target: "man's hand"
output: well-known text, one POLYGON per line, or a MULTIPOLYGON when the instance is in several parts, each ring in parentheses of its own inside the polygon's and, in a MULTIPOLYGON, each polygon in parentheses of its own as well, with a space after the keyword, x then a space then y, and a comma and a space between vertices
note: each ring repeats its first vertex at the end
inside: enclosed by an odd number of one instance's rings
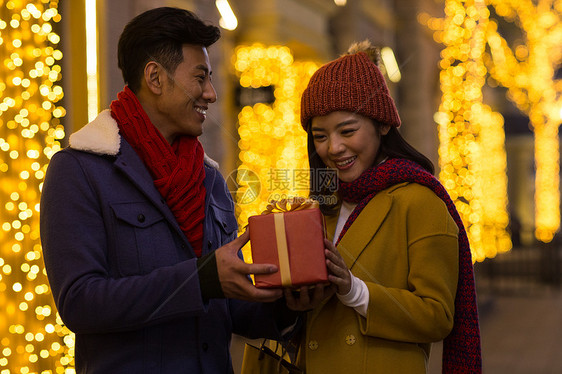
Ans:
POLYGON ((335 293, 335 289, 325 284, 318 284, 313 288, 311 289, 307 286, 302 286, 296 296, 291 289, 287 288, 284 289, 284 293, 288 308, 295 311, 307 311, 313 309, 326 299, 335 293))
POLYGON ((261 302, 271 302, 279 299, 282 295, 281 289, 259 289, 255 287, 247 277, 250 274, 268 274, 278 272, 276 265, 266 264, 250 264, 246 263, 238 257, 238 251, 249 241, 249 231, 246 231, 236 239, 229 243, 217 249, 215 254, 220 283, 225 297, 243 300, 261 302))

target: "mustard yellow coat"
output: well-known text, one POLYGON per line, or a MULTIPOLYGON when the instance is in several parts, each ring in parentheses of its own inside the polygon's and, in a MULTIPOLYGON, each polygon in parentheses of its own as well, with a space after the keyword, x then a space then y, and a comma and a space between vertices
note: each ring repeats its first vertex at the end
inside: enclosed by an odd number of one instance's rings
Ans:
MULTIPOLYGON (((369 303, 366 319, 352 308, 345 306, 334 296, 307 315, 306 333, 299 350, 298 364, 310 374, 351 373, 405 373, 410 374, 426 372, 431 343, 444 339, 452 329, 455 297, 458 275, 458 228, 449 214, 445 205, 430 189, 415 183, 402 183, 380 192, 369 202, 339 243, 338 249, 353 274, 365 282, 369 290, 369 303)), ((329 239, 333 237, 337 220, 335 216, 327 218, 327 228, 329 239)))

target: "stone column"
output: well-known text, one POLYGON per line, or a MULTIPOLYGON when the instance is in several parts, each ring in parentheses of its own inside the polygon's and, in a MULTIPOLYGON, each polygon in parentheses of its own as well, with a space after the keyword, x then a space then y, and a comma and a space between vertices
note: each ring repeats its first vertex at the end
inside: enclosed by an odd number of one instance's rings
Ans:
POLYGON ((438 170, 438 128, 433 119, 434 113, 438 111, 440 99, 439 74, 438 62, 441 48, 433 39, 431 31, 417 21, 418 13, 423 11, 435 16, 441 16, 442 6, 431 0, 423 0, 414 2, 403 0, 397 0, 395 5, 396 31, 396 56, 403 76, 399 84, 397 100, 402 121, 401 133, 408 142, 431 160, 438 170))

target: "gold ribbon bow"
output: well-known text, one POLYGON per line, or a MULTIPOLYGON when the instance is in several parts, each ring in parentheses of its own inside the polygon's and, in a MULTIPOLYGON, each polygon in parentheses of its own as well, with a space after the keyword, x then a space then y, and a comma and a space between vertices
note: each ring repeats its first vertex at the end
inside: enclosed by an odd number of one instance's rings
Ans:
POLYGON ((261 213, 262 215, 276 213, 283 213, 293 211, 308 209, 319 208, 319 204, 318 201, 307 198, 301 197, 294 197, 289 199, 284 199, 276 201, 270 201, 266 207, 266 209, 261 213))
POLYGON ((319 208, 319 203, 314 200, 302 197, 295 197, 290 199, 284 199, 277 201, 272 201, 267 205, 266 210, 262 212, 262 215, 269 214, 273 214, 274 216, 275 233, 276 237, 279 263, 279 269, 281 277, 281 282, 284 287, 288 287, 292 286, 287 240, 286 236, 285 223, 283 215, 288 212, 307 209, 319 208))

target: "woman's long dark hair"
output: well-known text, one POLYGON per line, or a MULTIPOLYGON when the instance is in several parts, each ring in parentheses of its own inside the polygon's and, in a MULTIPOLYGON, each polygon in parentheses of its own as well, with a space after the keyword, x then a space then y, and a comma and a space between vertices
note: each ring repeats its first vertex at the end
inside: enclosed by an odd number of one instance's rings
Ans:
MULTIPOLYGON (((319 201, 322 213, 326 215, 333 215, 337 213, 337 207, 339 203, 339 199, 337 195, 337 179, 335 173, 329 173, 327 167, 317 153, 314 143, 312 133, 309 125, 307 145, 310 170, 310 197, 319 201), (325 179, 328 174, 335 176, 330 180, 325 179)), ((387 134, 382 136, 378 155, 377 159, 384 158, 398 158, 407 159, 417 163, 423 168, 434 175, 434 165, 428 158, 418 151, 403 138, 397 128, 391 127, 387 134)), ((373 121, 374 126, 377 126, 377 131, 382 124, 373 121)))

